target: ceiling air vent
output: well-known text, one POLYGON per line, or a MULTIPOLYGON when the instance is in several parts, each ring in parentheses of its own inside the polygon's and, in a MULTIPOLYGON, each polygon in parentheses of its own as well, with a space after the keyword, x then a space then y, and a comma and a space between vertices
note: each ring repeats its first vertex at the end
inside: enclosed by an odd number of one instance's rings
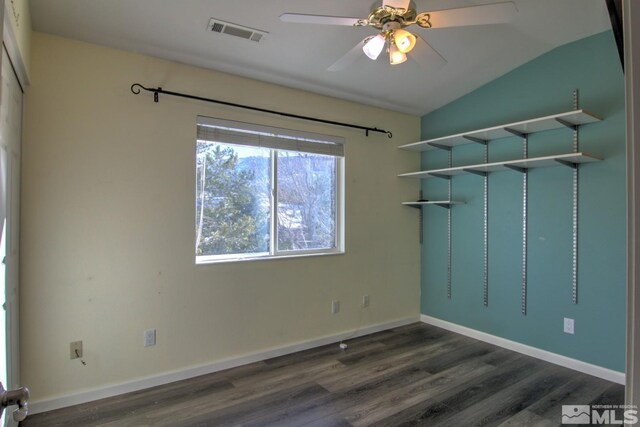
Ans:
POLYGON ((260 42, 263 37, 268 33, 264 31, 251 28, 227 22, 213 18, 211 18, 207 27, 208 31, 237 37, 256 42, 260 42))

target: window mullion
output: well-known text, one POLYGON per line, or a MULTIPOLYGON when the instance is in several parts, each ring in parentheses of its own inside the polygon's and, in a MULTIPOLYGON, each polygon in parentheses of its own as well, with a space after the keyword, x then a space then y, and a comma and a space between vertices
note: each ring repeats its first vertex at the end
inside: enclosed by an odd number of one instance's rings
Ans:
POLYGON ((344 232, 344 223, 345 219, 344 214, 345 210, 344 203, 345 203, 344 196, 345 187, 344 189, 344 159, 340 158, 335 158, 335 171, 336 171, 334 187, 336 191, 334 196, 335 210, 334 222, 335 244, 335 248, 340 251, 344 250, 344 241, 345 237, 344 232))
POLYGON ((334 161, 334 165, 336 173, 335 177, 335 181, 333 185, 336 190, 333 198, 334 219, 334 246, 336 249, 340 249, 342 244, 342 237, 340 231, 342 228, 342 217, 341 213, 342 209, 341 203, 342 197, 342 191, 341 187, 338 183, 342 182, 340 162, 337 157, 334 161))
POLYGON ((271 187, 271 203, 270 226, 270 254, 274 256, 277 252, 278 231, 277 226, 278 220, 277 216, 278 208, 277 176, 278 174, 277 151, 272 149, 270 158, 271 164, 271 177, 270 181, 271 187))

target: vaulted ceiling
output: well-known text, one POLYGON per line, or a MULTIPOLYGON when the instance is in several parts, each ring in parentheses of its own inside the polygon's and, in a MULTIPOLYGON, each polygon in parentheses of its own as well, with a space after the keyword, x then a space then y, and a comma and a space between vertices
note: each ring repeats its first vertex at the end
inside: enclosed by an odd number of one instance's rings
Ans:
MULTIPOLYGON (((329 0, 319 1, 272 0, 29 0, 34 30, 150 55, 380 107, 420 115, 438 108, 513 69, 558 46, 610 29, 605 0, 513 0, 518 11, 511 22, 503 24, 414 30, 447 60, 443 67, 422 66, 412 59, 402 64, 391 66, 384 54, 374 62, 363 54, 343 71, 327 71, 329 67, 368 35, 377 34, 374 28, 285 23, 278 18, 284 12, 366 18, 372 6, 371 0, 329 0), (259 43, 207 30, 210 17, 268 32, 259 43)), ((419 12, 492 3, 498 0, 414 0, 419 12)))

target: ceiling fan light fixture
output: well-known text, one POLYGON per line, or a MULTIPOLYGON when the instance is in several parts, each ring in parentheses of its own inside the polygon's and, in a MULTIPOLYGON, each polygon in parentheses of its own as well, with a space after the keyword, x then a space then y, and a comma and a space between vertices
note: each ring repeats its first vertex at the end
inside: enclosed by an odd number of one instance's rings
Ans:
POLYGON ((369 15, 365 18, 344 17, 338 16, 285 13, 280 16, 281 21, 304 24, 321 24, 360 27, 373 27, 381 32, 377 35, 372 35, 365 38, 329 67, 329 71, 335 71, 344 68, 361 56, 361 50, 371 59, 376 60, 385 48, 391 64, 399 64, 407 61, 407 54, 411 51, 412 57, 421 66, 446 64, 446 60, 431 46, 418 35, 406 30, 414 25, 423 28, 442 28, 494 24, 510 22, 517 11, 515 0, 498 0, 494 3, 429 11, 417 11, 414 0, 377 0, 370 10, 369 15))
POLYGON ((368 39, 363 46, 363 50, 366 55, 372 60, 376 60, 382 51, 385 45, 385 38, 381 33, 375 36, 368 39))
POLYGON ((398 29, 393 32, 393 39, 396 46, 398 50, 402 53, 407 53, 411 51, 415 47, 416 41, 416 36, 409 32, 402 29, 398 29))
POLYGON ((390 44, 389 48, 389 52, 390 64, 393 65, 401 64, 407 60, 407 55, 399 50, 395 43, 392 41, 390 44))

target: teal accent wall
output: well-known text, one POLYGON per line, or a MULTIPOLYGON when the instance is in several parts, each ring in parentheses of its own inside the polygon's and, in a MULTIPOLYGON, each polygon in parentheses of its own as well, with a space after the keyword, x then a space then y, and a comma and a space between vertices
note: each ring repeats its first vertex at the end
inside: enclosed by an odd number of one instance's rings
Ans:
MULTIPOLYGON (((452 299, 447 299, 447 210, 433 205, 424 208, 424 241, 422 250, 421 307, 423 314, 603 367, 622 372, 625 366, 626 284, 626 206, 624 79, 612 32, 604 32, 557 48, 516 69, 422 118, 422 138, 431 138, 573 110, 573 89, 579 89, 579 106, 602 118, 601 122, 582 126, 580 130, 580 150, 601 157, 603 161, 581 166, 579 188, 579 279, 578 304, 572 304, 572 170, 564 166, 536 169, 529 171, 528 260, 528 312, 521 315, 522 251, 522 175, 516 172, 500 172, 489 175, 489 306, 483 306, 483 179, 474 175, 455 176, 452 180, 452 198, 467 203, 452 208, 452 299), (575 335, 563 334, 563 317, 575 318, 575 335)), ((572 152, 573 132, 567 128, 530 135, 529 157, 572 152)), ((489 162, 520 158, 523 154, 522 139, 515 137, 490 142, 489 162)), ((483 149, 479 143, 453 148, 453 166, 483 162, 483 149)), ((436 179, 422 180, 423 197, 433 200, 447 198, 447 181, 436 179)), ((447 167, 447 152, 435 150, 422 153, 422 169, 447 167)))

